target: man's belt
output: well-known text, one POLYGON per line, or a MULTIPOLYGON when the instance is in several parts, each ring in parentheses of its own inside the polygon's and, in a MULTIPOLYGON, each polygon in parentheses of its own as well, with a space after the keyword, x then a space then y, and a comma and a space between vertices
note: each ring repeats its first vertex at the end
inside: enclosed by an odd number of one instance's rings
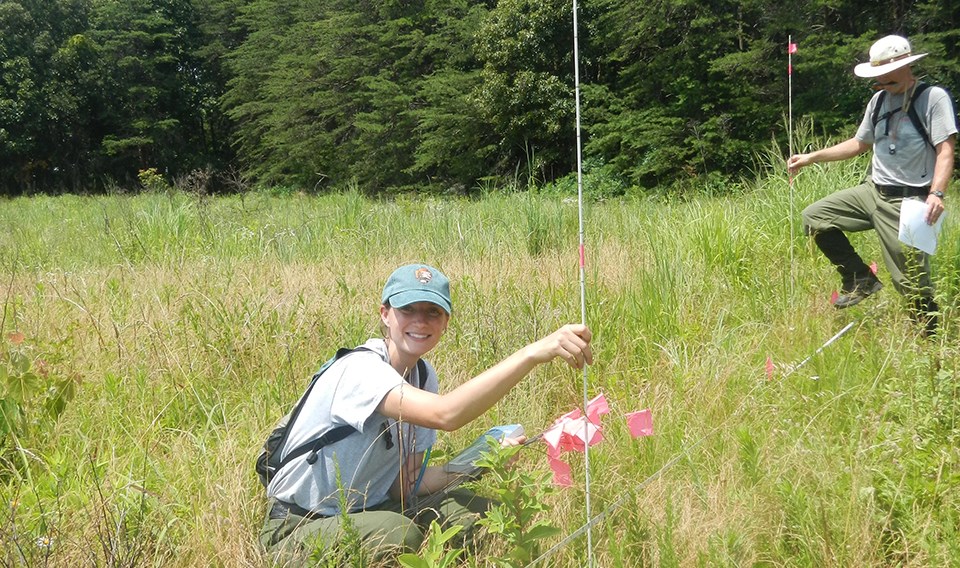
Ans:
POLYGON ((911 197, 925 197, 929 194, 930 186, 917 187, 896 185, 885 185, 875 184, 879 193, 885 197, 891 198, 900 197, 904 198, 911 197))
POLYGON ((309 519, 318 519, 329 518, 329 516, 316 513, 312 511, 303 508, 293 503, 288 503, 275 499, 269 513, 269 519, 274 520, 284 519, 290 514, 295 515, 309 519))

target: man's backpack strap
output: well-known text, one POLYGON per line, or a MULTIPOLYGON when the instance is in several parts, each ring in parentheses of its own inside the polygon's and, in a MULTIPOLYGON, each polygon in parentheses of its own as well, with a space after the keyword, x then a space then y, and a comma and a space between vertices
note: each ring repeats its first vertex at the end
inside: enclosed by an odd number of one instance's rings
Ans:
MULTIPOLYGON (((927 130, 916 109, 915 100, 931 85, 921 82, 918 83, 911 96, 911 101, 908 106, 907 114, 914 127, 928 145, 934 147, 927 130)), ((872 115, 872 122, 874 129, 881 120, 887 120, 887 134, 889 134, 889 122, 893 115, 902 109, 897 108, 893 109, 881 115, 880 112, 887 93, 886 91, 881 90, 877 99, 872 115)))
POLYGON ((900 109, 894 109, 886 113, 881 117, 880 113, 887 94, 886 90, 880 90, 873 111, 871 119, 872 121, 872 125, 875 129, 881 119, 889 120, 892 115, 900 109))
POLYGON ((913 124, 914 128, 920 133, 926 144, 934 148, 935 147, 931 140, 927 129, 924 125, 917 111, 915 102, 922 92, 926 90, 929 86, 928 84, 920 82, 917 86, 912 96, 912 99, 908 107, 907 115, 913 124))

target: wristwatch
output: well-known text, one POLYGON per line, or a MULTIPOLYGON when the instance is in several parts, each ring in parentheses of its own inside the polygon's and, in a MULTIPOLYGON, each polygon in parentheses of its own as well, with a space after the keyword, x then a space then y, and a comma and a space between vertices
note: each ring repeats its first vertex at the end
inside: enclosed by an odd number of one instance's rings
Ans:
POLYGON ((946 197, 943 191, 938 190, 934 190, 930 192, 930 196, 931 195, 935 196, 942 200, 946 197))

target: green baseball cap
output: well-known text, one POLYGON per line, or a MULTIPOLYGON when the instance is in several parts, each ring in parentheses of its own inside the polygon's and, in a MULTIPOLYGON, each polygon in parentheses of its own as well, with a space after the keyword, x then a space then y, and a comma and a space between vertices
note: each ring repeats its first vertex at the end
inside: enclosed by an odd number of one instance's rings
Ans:
POLYGON ((409 264, 395 270, 388 279, 384 288, 381 303, 400 308, 418 302, 429 302, 442 307, 449 315, 452 310, 449 285, 449 279, 437 269, 425 264, 409 264))

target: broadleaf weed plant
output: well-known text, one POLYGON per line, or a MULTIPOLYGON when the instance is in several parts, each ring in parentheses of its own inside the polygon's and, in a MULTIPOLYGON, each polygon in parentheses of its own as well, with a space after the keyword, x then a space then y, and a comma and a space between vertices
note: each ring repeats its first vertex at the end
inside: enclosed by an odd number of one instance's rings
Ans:
POLYGON ((75 396, 79 379, 75 376, 61 376, 55 363, 60 359, 59 351, 64 345, 54 346, 50 349, 29 342, 22 332, 12 332, 7 335, 4 349, 0 356, 0 478, 8 478, 15 470, 28 477, 30 469, 25 456, 28 447, 52 427, 75 396))
POLYGON ((554 491, 547 479, 548 473, 527 473, 511 466, 522 446, 502 446, 492 438, 487 441, 490 449, 482 454, 476 465, 488 469, 487 475, 493 477, 493 490, 499 503, 488 511, 486 516, 478 522, 490 532, 503 538, 507 548, 504 556, 491 556, 490 560, 497 566, 513 568, 524 566, 539 555, 541 540, 560 534, 560 529, 542 518, 549 509, 546 497, 554 491))

